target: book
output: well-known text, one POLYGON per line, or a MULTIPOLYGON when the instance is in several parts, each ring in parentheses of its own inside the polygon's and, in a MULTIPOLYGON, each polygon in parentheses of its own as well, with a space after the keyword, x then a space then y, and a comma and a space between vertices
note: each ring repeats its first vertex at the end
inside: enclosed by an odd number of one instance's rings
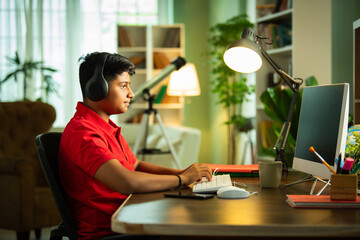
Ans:
POLYGON ((331 200, 330 195, 319 195, 321 196, 313 195, 287 195, 287 199, 286 200, 288 204, 294 208, 360 208, 360 196, 357 196, 357 200, 352 201, 346 200, 331 200))
POLYGON ((165 56, 167 55, 161 52, 155 52, 153 53, 154 65, 155 69, 162 69, 169 65, 171 63, 167 56, 165 56))
POLYGON ((124 27, 120 27, 119 25, 118 30, 118 44, 122 47, 133 47, 135 46, 135 42, 129 30, 124 27))
POLYGON ((180 41, 180 29, 174 28, 168 30, 162 46, 166 48, 172 48, 179 47, 180 41))
POLYGON ((207 164, 211 169, 213 172, 217 167, 218 169, 218 174, 230 174, 231 177, 259 177, 258 164, 244 165, 236 165, 216 164, 207 164))
POLYGON ((160 103, 162 102, 162 98, 163 99, 167 89, 167 85, 163 85, 160 90, 154 102, 155 103, 160 103))
POLYGON ((132 56, 131 58, 130 56, 130 60, 135 66, 139 66, 137 65, 144 63, 145 59, 145 57, 143 56, 132 56))

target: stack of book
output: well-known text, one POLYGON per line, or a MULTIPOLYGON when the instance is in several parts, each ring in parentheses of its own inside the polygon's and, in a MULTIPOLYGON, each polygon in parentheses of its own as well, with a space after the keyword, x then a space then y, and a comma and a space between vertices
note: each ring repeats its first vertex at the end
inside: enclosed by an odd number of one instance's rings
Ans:
POLYGON ((258 164, 242 165, 237 165, 217 164, 206 164, 212 169, 210 170, 215 171, 216 168, 217 170, 217 174, 230 174, 231 177, 258 177, 259 175, 259 169, 258 164))
POLYGON ((180 29, 177 29, 173 28, 168 30, 162 46, 162 47, 169 48, 176 48, 180 46, 180 29))
POLYGON ((319 195, 321 196, 313 195, 287 195, 287 199, 286 200, 289 205, 295 208, 360 208, 360 196, 357 196, 357 200, 352 201, 346 200, 331 200, 330 195, 319 195))

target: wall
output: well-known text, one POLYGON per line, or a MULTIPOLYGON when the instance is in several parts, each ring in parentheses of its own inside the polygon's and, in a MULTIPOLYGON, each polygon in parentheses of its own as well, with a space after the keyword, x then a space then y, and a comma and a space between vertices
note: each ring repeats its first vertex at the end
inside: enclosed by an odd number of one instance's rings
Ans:
MULTIPOLYGON (((352 22, 360 17, 360 0, 349 0, 345 2, 340 0, 295 0, 294 4, 296 9, 293 20, 297 31, 293 33, 295 50, 294 51, 294 77, 306 78, 313 75, 319 80, 320 84, 326 84, 340 82, 347 82, 352 83, 352 22)), ((184 125, 200 129, 202 133, 202 139, 200 153, 200 162, 224 163, 227 158, 226 129, 223 124, 226 114, 217 103, 217 97, 211 93, 210 78, 210 68, 206 64, 207 59, 204 54, 207 49, 208 29, 217 23, 222 22, 238 14, 243 10, 250 7, 251 0, 247 5, 245 0, 174 0, 174 23, 185 23, 186 51, 186 59, 196 65, 202 93, 199 97, 186 98, 184 125)))
POLYGON ((335 83, 347 82, 350 83, 350 113, 353 114, 353 28, 353 22, 360 18, 360 1, 356 0, 347 0, 345 5, 343 1, 337 0, 332 0, 332 17, 331 21, 332 25, 332 51, 333 55, 332 60, 332 82, 335 83))
POLYGON ((299 77, 306 78, 312 74, 318 79, 319 84, 342 83, 346 82, 350 84, 350 113, 353 112, 353 38, 352 26, 354 21, 360 18, 360 1, 356 0, 347 0, 346 2, 339 0, 319 0, 315 1, 309 0, 304 0, 300 1, 294 1, 295 12, 294 13, 294 23, 296 31, 293 32, 294 46, 294 77, 299 77))
POLYGON ((209 79, 208 75, 209 69, 206 64, 206 58, 203 56, 207 49, 206 40, 207 42, 207 36, 209 12, 209 0, 199 0, 195 1, 187 0, 174 0, 174 23, 183 23, 185 26, 185 54, 187 62, 191 62, 196 65, 201 91, 201 96, 189 97, 185 98, 184 121, 184 126, 199 128, 202 134, 201 141, 199 159, 201 162, 205 162, 211 157, 211 152, 207 146, 210 146, 210 133, 209 122, 210 116, 209 93, 209 79))
POLYGON ((219 22, 224 21, 240 13, 239 9, 245 9, 245 0, 227 0, 226 2, 221 0, 174 0, 174 23, 185 23, 185 28, 186 48, 185 52, 187 61, 195 64, 198 72, 201 90, 201 96, 195 97, 187 98, 185 103, 184 126, 194 127, 200 129, 202 133, 202 139, 200 153, 200 162, 222 163, 227 161, 227 142, 226 127, 222 124, 225 120, 226 114, 217 103, 217 97, 211 93, 210 78, 209 74, 210 70, 207 64, 207 58, 205 54, 208 48, 207 40, 208 38, 209 28, 219 22))
POLYGON ((293 44, 294 48, 293 55, 293 76, 305 79, 310 76, 315 76, 319 82, 319 84, 331 84, 331 64, 332 55, 331 48, 332 44, 331 33, 331 1, 327 0, 302 0, 300 1, 294 1, 294 6, 293 23, 295 31, 293 31, 293 44))

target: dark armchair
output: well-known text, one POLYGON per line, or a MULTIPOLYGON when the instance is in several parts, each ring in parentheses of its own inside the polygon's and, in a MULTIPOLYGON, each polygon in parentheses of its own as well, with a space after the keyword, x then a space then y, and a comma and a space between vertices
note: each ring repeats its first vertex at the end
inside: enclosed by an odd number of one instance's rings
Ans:
POLYGON ((0 102, 0 216, 0 228, 8 229, 16 231, 18 239, 27 239, 29 235, 30 230, 37 230, 36 232, 39 238, 41 228, 53 226, 60 223, 61 219, 41 167, 34 141, 35 137, 39 134, 49 130, 56 118, 56 113, 54 108, 49 104, 38 102, 25 101, 23 102, 0 102))

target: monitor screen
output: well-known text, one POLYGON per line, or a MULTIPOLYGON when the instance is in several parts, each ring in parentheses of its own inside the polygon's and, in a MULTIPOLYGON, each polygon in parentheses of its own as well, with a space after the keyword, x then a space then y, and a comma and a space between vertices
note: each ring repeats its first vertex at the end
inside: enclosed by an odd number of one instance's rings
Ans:
POLYGON ((293 169, 308 173, 312 175, 329 179, 331 175, 331 171, 323 164, 317 158, 309 149, 312 146, 336 171, 335 160, 341 152, 344 157, 345 150, 348 119, 349 97, 349 86, 346 82, 342 84, 325 85, 309 87, 305 87, 303 93, 295 153, 293 164, 293 169))

